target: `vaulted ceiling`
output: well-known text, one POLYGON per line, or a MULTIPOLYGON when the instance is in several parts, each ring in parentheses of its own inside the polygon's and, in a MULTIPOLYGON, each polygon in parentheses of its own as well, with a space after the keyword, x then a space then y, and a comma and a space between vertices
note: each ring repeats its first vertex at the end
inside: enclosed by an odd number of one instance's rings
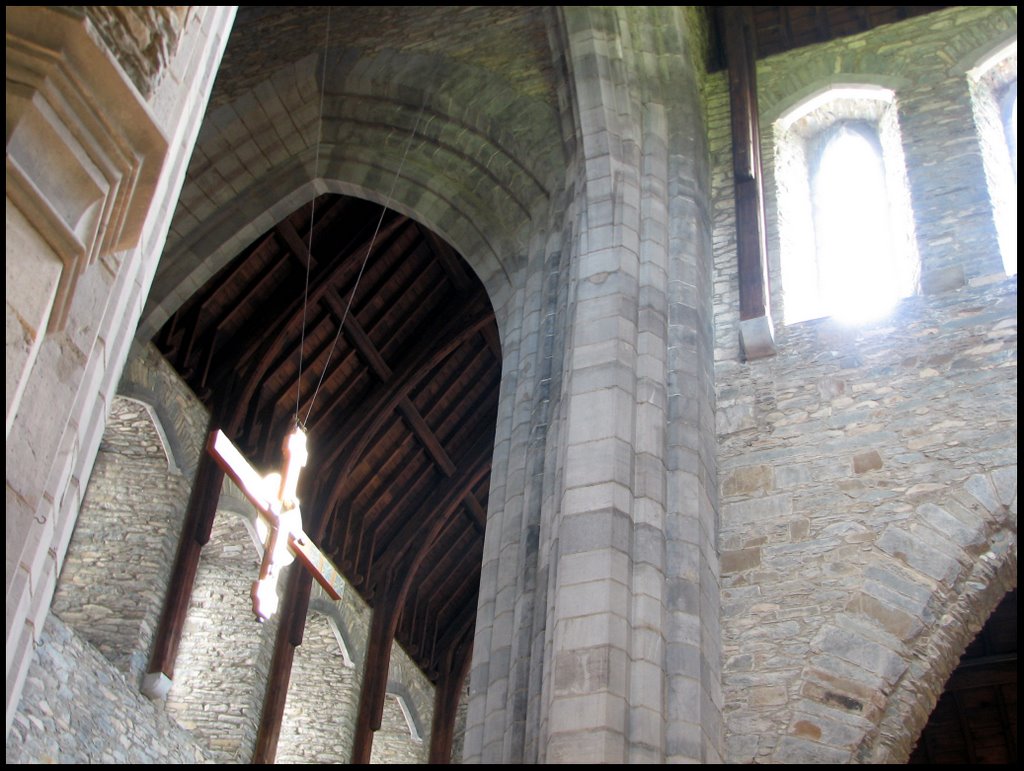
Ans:
POLYGON ((246 454, 264 469, 279 466, 281 440, 297 418, 307 427, 311 460, 299 483, 305 527, 369 603, 396 581, 409 580, 412 587, 395 636, 429 676, 438 671, 438 656, 473 633, 500 371, 500 353, 494 315, 482 285, 448 244, 405 217, 358 199, 328 195, 302 207, 261 236, 209 281, 166 324, 154 341, 246 454))

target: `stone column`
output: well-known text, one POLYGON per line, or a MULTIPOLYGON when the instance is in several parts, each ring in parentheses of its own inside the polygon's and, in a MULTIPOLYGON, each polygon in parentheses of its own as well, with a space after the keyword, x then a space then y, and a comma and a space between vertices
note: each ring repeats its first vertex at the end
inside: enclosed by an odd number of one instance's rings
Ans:
MULTIPOLYGON (((512 358, 540 349, 534 382, 527 386, 521 357, 510 436, 499 423, 467 729, 466 755, 469 760, 520 762, 620 762, 715 761, 719 760, 718 569, 715 548, 717 493, 713 408, 707 153, 686 12, 679 9, 570 7, 562 12, 577 151, 563 242, 535 263, 525 296, 521 344, 505 345, 512 358)), ((507 373, 502 399, 513 399, 507 373)))

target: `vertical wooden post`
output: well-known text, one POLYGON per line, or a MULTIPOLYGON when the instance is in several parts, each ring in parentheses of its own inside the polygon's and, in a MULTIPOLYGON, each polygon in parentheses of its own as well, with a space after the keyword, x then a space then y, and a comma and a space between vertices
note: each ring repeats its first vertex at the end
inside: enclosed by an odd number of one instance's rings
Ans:
MULTIPOLYGON (((312 587, 312 574, 294 562, 292 572, 288 581, 283 606, 284 610, 281 616, 275 640, 275 646, 261 713, 253 759, 255 764, 274 764, 286 702, 295 648, 302 644, 312 587)), ((311 507, 313 513, 309 520, 310 532, 317 543, 322 542, 327 522, 326 513, 322 504, 322 493, 314 482, 305 481, 306 497, 315 503, 311 507)))
POLYGON ((462 641, 447 652, 444 661, 444 669, 435 690, 435 699, 428 762, 432 764, 451 764, 455 721, 464 682, 470 667, 472 648, 470 638, 462 641))
POLYGON ((282 604, 283 608, 275 640, 275 646, 263 703, 253 760, 257 764, 274 764, 286 702, 295 650, 302 643, 312 584, 312 575, 300 566, 293 565, 282 604))
POLYGON ((364 671, 352 755, 352 764, 369 764, 374 733, 381 726, 392 647, 397 624, 400 605, 396 600, 395 593, 388 586, 373 609, 365 659, 364 671))
MULTIPOLYGON (((173 679, 175 662, 198 568, 202 547, 209 541, 223 482, 224 475, 214 459, 204 452, 200 457, 184 523, 182 529, 165 599, 142 689, 150 698, 161 698, 166 695, 173 679)), ((211 416, 211 427, 214 420, 211 416)))
POLYGON ((719 25, 725 46, 729 79, 736 215, 737 251, 740 306, 741 340, 746 358, 757 358, 775 353, 774 336, 770 315, 762 167, 760 152, 760 136, 756 78, 756 51, 751 6, 726 6, 719 9, 719 25))

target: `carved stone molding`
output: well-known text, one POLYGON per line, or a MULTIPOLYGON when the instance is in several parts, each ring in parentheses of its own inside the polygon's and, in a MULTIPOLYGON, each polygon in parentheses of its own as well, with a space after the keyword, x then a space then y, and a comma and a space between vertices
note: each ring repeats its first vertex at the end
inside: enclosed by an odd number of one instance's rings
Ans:
POLYGON ((8 6, 6 10, 6 79, 7 195, 61 258, 64 265, 48 322, 49 331, 63 328, 78 279, 91 264, 100 261, 113 273, 120 265, 118 254, 138 243, 168 146, 146 103, 95 35, 87 18, 65 8, 8 6))

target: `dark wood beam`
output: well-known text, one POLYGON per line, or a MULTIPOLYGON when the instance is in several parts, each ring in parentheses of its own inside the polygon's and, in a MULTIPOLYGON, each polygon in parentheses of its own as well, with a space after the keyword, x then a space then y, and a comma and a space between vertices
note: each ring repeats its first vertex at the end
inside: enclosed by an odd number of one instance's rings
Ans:
POLYGON ((456 468, 454 463, 431 428, 427 424, 418 410, 408 397, 404 397, 399 402, 397 409, 433 462, 445 476, 451 477, 454 473, 456 468))
MULTIPOLYGON (((387 364, 359 321, 354 314, 349 314, 345 322, 344 333, 358 353, 380 381, 387 382, 392 376, 392 370, 387 364)), ((340 295, 333 288, 326 291, 325 298, 328 305, 340 319, 344 312, 345 304, 340 295)))
POLYGON ((414 349, 399 363, 394 366, 394 377, 375 391, 361 406, 341 430, 336 431, 337 443, 327 451, 323 462, 326 467, 335 468, 336 488, 325 500, 328 509, 343 497, 346 484, 353 469, 387 420, 392 417, 399 401, 428 373, 468 338, 493 321, 493 311, 468 306, 450 318, 440 320, 424 331, 424 339, 436 341, 433 345, 414 349))
MULTIPOLYGON (((451 476, 455 468, 453 463, 445 450, 418 410, 408 397, 402 397, 398 404, 398 410, 435 463, 446 476, 451 476)), ((355 349, 381 382, 388 383, 394 374, 355 316, 349 316, 344 331, 355 349)), ((326 301, 336 310, 342 305, 341 299, 334 291, 328 291, 326 301)))
POLYGON ((374 732, 380 728, 385 700, 390 657, 399 615, 404 599, 400 591, 391 591, 389 586, 373 607, 355 730, 351 763, 356 764, 366 764, 370 762, 374 732))
MULTIPOLYGON (((449 522, 448 532, 443 531, 439 534, 436 544, 432 544, 430 558, 413 580, 415 587, 430 587, 433 594, 429 603, 416 604, 422 613, 413 612, 405 622, 411 640, 417 641, 416 629, 425 635, 431 618, 435 625, 446 617, 448 607, 455 601, 464 580, 464 572, 452 568, 460 562, 459 556, 473 551, 472 547, 477 535, 471 530, 459 529, 459 519, 454 518, 449 522)), ((419 651, 426 651, 429 647, 416 641, 412 646, 419 651)), ((423 593, 417 588, 412 595, 418 598, 423 593)))
POLYGON ((288 256, 293 258, 299 268, 304 271, 308 268, 311 273, 318 263, 312 253, 312 244, 308 241, 304 241, 289 219, 285 219, 278 223, 274 230, 284 243, 288 256))
POLYGON ((291 569, 282 605, 283 609, 275 639, 275 644, 265 691, 253 760, 257 764, 274 764, 288 691, 295 650, 302 642, 309 603, 312 580, 311 574, 299 566, 291 569))
POLYGON ((433 517, 424 529, 422 520, 415 524, 418 531, 418 547, 408 543, 408 537, 399 539, 399 543, 412 547, 412 552, 400 568, 393 571, 394 579, 387 582, 374 605, 353 752, 353 763, 369 763, 373 732, 379 729, 382 717, 390 655, 401 608, 405 606, 415 575, 429 552, 429 547, 444 527, 467 489, 471 489, 490 468, 490 454, 481 455, 481 446, 489 453, 491 443, 485 434, 486 443, 478 441, 470 455, 478 460, 464 467, 465 472, 446 482, 445 488, 432 495, 424 509, 431 512, 433 517))
MULTIPOLYGON (((256 389, 265 379, 267 374, 286 348, 291 336, 285 332, 301 323, 302 316, 308 308, 319 304, 323 294, 338 283, 346 272, 352 275, 344 290, 349 293, 359 266, 346 259, 354 248, 357 253, 369 248, 372 232, 366 224, 357 235, 362 240, 354 246, 351 242, 335 250, 332 258, 320 266, 319 270, 310 277, 310 288, 308 296, 295 298, 281 314, 267 314, 269 323, 264 331, 251 337, 253 342, 238 359, 238 368, 244 369, 241 380, 248 385, 240 395, 241 403, 248 405, 256 389)), ((391 219, 385 223, 378 235, 379 248, 388 248, 390 243, 401 231, 402 219, 391 219)))
POLYGON ((951 694, 954 701, 958 723, 968 757, 968 761, 971 765, 975 765, 978 761, 971 730, 969 719, 962 700, 958 692, 954 692, 951 694))
POLYGON ((218 464, 206 451, 200 457, 185 517, 147 669, 145 690, 149 696, 162 696, 173 679, 176 658, 193 590, 202 548, 209 540, 220 496, 224 475, 218 464))
MULTIPOLYGON (((202 321, 216 312, 216 310, 225 302, 220 298, 221 294, 233 286, 235 277, 244 271, 247 261, 239 261, 227 274, 191 311, 194 320, 188 325, 190 336, 184 350, 184 362, 191 359, 193 349, 197 341, 206 336, 206 328, 202 321)), ((262 238, 250 245, 247 250, 249 254, 263 247, 270 238, 270 234, 265 234, 262 238)))
POLYGON ((443 239, 427 228, 417 226, 425 239, 428 243, 458 294, 465 294, 472 285, 472 279, 467 272, 467 268, 452 247, 443 239))
MULTIPOLYGON (((1003 689, 996 687, 995 692, 997 709, 1001 731, 1005 739, 1008 760, 1017 761, 1017 744, 1016 740, 1017 730, 1016 698, 1011 711, 1004 694, 1003 689)), ((1012 692, 1016 692, 1016 678, 1014 678, 1013 688, 1012 692)))
POLYGON ((463 690, 463 685, 470 668, 472 649, 471 641, 465 640, 459 646, 449 649, 444 656, 444 663, 440 677, 435 689, 434 715, 432 725, 428 762, 432 764, 450 764, 454 737, 454 729, 459 703, 463 690))
POLYGON ((785 49, 788 50, 794 46, 791 16, 789 8, 784 6, 778 6, 779 12, 784 31, 784 41, 785 49))
POLYGON ((470 493, 465 497, 464 502, 467 513, 472 514, 472 523, 479 533, 483 534, 486 524, 486 511, 474 494, 470 493))
POLYGON ((231 349, 231 340, 217 343, 223 336, 225 329, 229 328, 236 317, 248 311, 248 304, 251 297, 265 292, 273 279, 279 285, 284 277, 279 275, 283 265, 277 262, 270 262, 256 278, 243 288, 243 294, 234 297, 226 312, 221 316, 208 334, 210 342, 203 344, 206 354, 200 381, 201 385, 206 386, 214 360, 235 359, 234 355, 224 357, 224 349, 231 349))
MULTIPOLYGON (((391 531, 395 526, 396 518, 400 518, 414 506, 413 502, 437 474, 436 470, 430 466, 425 466, 411 481, 399 488, 400 492, 393 499, 383 514, 375 516, 374 506, 364 507, 364 516, 359 517, 360 528, 356 532, 350 543, 341 543, 342 551, 347 557, 347 562, 344 557, 342 564, 351 569, 354 579, 361 582, 365 581, 372 587, 372 573, 375 559, 380 550, 377 546, 387 540, 383 534, 391 531), (372 533, 364 534, 360 525, 372 516, 376 526, 372 533)), ((345 530, 345 524, 340 521, 336 533, 345 530)), ((389 477, 388 484, 393 487, 398 483, 389 477)))
POLYGON ((829 17, 829 6, 812 6, 813 10, 816 30, 818 34, 818 39, 823 40, 831 40, 833 37, 829 17))
POLYGON ((761 170, 759 116, 757 98, 755 34, 751 6, 723 6, 719 11, 724 38, 729 79, 735 194, 741 342, 746 358, 756 358, 774 354, 774 340, 770 316, 762 174, 761 170))
POLYGON ((459 471, 451 478, 443 480, 415 514, 407 520, 400 531, 392 540, 376 568, 387 573, 414 575, 440 531, 447 523, 449 517, 458 509, 466 495, 473 491, 482 476, 489 472, 493 449, 490 437, 482 433, 460 464, 459 471))
POLYGON ((437 642, 437 647, 442 650, 446 650, 457 644, 458 639, 468 636, 471 641, 476 618, 477 608, 476 601, 463 605, 459 612, 449 623, 437 642))

